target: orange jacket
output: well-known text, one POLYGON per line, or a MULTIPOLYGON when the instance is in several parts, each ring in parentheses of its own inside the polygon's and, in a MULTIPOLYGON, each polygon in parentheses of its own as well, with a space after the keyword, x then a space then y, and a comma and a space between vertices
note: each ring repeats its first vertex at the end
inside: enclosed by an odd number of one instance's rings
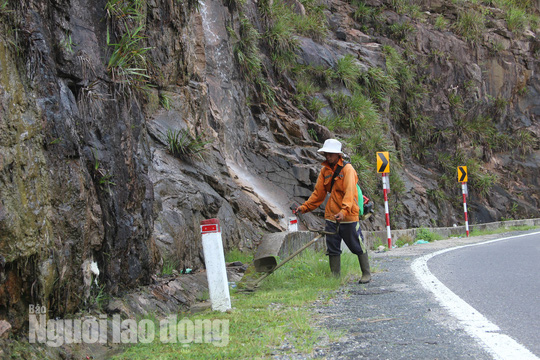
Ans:
MULTIPOLYGON (((334 217, 338 212, 342 212, 344 216, 343 222, 354 222, 359 221, 358 192, 356 186, 358 179, 357 173, 351 164, 346 164, 336 178, 330 196, 325 209, 325 219, 335 221, 334 217)), ((343 160, 341 157, 335 167, 331 168, 329 164, 325 161, 319 175, 313 192, 309 199, 301 205, 299 210, 303 213, 312 211, 323 203, 330 188, 333 174, 338 164, 343 166, 343 160)))

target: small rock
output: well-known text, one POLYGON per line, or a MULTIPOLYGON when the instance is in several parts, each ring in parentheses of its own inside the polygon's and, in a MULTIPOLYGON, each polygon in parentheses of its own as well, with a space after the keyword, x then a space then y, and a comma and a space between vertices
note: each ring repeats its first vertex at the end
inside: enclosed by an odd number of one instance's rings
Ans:
POLYGON ((4 320, 0 320, 0 338, 5 339, 9 334, 10 330, 12 327, 10 323, 4 320))
POLYGON ((2 204, 0 204, 0 221, 1 221, 6 217, 5 212, 3 208, 2 204))
POLYGON ((235 261, 235 262, 228 263, 227 266, 242 266, 243 264, 243 263, 239 261, 235 261))

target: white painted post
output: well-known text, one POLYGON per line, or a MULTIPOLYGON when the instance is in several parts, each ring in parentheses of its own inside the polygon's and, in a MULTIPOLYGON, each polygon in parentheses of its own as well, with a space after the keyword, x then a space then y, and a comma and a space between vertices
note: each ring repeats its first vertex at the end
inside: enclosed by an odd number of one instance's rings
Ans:
POLYGON ((296 217, 289 217, 289 221, 288 230, 290 232, 294 232, 298 231, 298 221, 296 217))
POLYGON ((466 199, 468 194, 467 182, 462 182, 462 188, 463 200, 464 212, 465 224, 466 232, 466 236, 469 237, 469 232, 468 215, 466 199))
POLYGON ((220 227, 218 219, 210 219, 201 221, 201 229, 203 250, 205 261, 209 292, 212 310, 224 312, 231 309, 231 305, 227 275, 220 227))
POLYGON ((388 249, 391 250, 392 248, 392 244, 391 233, 389 215, 388 197, 387 195, 390 189, 390 185, 388 173, 382 173, 383 191, 384 200, 385 208, 385 215, 387 234, 388 249))

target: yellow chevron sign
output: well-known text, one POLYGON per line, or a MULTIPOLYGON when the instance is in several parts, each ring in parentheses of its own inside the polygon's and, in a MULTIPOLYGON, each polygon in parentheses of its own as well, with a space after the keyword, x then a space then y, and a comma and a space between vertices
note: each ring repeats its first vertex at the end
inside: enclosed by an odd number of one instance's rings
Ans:
POLYGON ((458 174, 458 182, 467 182, 468 180, 467 166, 458 166, 457 170, 458 174))
POLYGON ((380 173, 388 173, 390 172, 389 165, 389 152, 377 152, 377 172, 380 173))

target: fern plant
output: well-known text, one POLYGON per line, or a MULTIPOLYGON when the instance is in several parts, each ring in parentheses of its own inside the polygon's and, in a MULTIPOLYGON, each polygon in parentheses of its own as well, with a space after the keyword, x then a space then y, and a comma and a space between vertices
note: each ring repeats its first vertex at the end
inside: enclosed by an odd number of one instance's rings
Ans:
POLYGON ((148 89, 148 85, 150 77, 148 73, 149 62, 145 54, 152 48, 143 46, 146 40, 144 33, 146 29, 145 21, 145 2, 142 0, 134 0, 130 1, 120 0, 108 0, 105 6, 105 9, 110 21, 107 27, 106 41, 108 46, 112 47, 112 53, 107 64, 107 70, 114 84, 118 86, 117 90, 121 93, 129 96, 133 90, 148 89))
POLYGON ((175 131, 176 130, 167 129, 167 139, 168 149, 171 154, 178 157, 183 158, 196 157, 202 160, 202 155, 205 150, 205 146, 212 141, 204 140, 202 134, 194 137, 190 135, 188 131, 183 129, 175 131))
POLYGON ((350 54, 346 54, 337 61, 335 68, 335 75, 339 81, 343 83, 349 90, 354 90, 358 85, 358 80, 363 72, 357 62, 356 58, 350 54))

